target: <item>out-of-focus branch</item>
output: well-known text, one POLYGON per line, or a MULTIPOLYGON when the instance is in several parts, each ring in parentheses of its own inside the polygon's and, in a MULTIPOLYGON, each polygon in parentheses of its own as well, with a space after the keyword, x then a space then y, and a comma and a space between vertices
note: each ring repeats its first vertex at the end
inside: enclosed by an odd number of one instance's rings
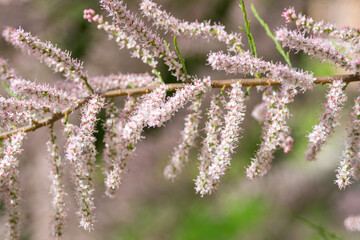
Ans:
MULTIPOLYGON (((0 134, 0 140, 7 138, 16 133, 20 131, 26 132, 33 131, 37 129, 51 124, 57 121, 70 114, 77 109, 87 102, 91 98, 80 99, 77 106, 68 108, 59 113, 54 114, 50 117, 31 125, 22 127, 11 131, 0 134)), ((213 80, 211 84, 212 88, 226 88, 231 87, 231 83, 240 82, 244 86, 259 86, 261 85, 266 86, 275 85, 279 85, 282 83, 265 78, 257 79, 259 78, 247 78, 245 79, 237 79, 217 80, 213 80)), ((110 98, 119 96, 130 95, 136 95, 145 94, 150 92, 156 89, 156 85, 152 87, 146 87, 126 89, 121 89, 108 91, 104 93, 98 94, 106 98, 110 98)), ((325 84, 330 83, 335 80, 342 80, 347 83, 353 82, 360 81, 360 75, 351 74, 347 75, 340 75, 324 76, 316 77, 315 84, 325 84)), ((183 88, 186 84, 180 83, 174 84, 167 84, 168 91, 174 91, 183 88)))

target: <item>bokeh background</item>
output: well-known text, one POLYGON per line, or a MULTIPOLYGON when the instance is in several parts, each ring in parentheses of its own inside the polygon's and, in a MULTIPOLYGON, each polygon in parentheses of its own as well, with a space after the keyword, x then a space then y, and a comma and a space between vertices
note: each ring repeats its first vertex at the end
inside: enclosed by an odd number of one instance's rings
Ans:
MULTIPOLYGON (((290 121, 295 141, 293 151, 287 154, 278 151, 271 171, 262 179, 250 181, 245 178, 245 169, 260 141, 261 127, 251 116, 252 108, 261 101, 261 96, 253 89, 247 105, 247 116, 243 125, 243 136, 233 158, 231 168, 223 179, 217 192, 203 198, 195 194, 193 181, 197 174, 197 157, 199 147, 192 150, 190 161, 187 167, 175 183, 167 182, 163 177, 162 172, 180 136, 187 110, 182 110, 161 129, 145 129, 145 138, 137 146, 136 156, 128 162, 129 172, 125 178, 114 200, 104 196, 103 172, 98 168, 96 179, 96 213, 98 221, 93 232, 89 233, 80 228, 75 212, 76 204, 74 200, 73 185, 70 180, 66 180, 68 216, 64 239, 96 239, 123 240, 144 239, 203 240, 242 239, 246 240, 359 239, 360 234, 346 231, 343 225, 344 217, 353 214, 360 214, 360 185, 356 182, 348 189, 339 191, 334 184, 336 164, 339 159, 346 134, 345 129, 348 124, 348 115, 359 85, 353 82, 346 90, 349 98, 337 131, 323 149, 316 162, 306 162, 304 156, 307 141, 306 135, 311 129, 321 111, 321 105, 325 100, 326 86, 316 86, 313 91, 297 97, 295 102, 289 106, 292 114, 290 121)), ((6 26, 21 27, 44 40, 48 40, 72 52, 73 56, 84 61, 84 65, 91 76, 106 75, 113 73, 141 73, 152 70, 137 59, 130 58, 127 50, 118 51, 116 44, 108 40, 106 34, 82 19, 82 10, 92 8, 100 11, 97 1, 75 0, 0 0, 0 29, 6 26)), ((24 151, 20 158, 22 201, 22 239, 50 239, 51 217, 49 187, 49 166, 45 143, 49 137, 47 128, 30 133, 24 144, 24 151)), ((360 5, 358 0, 255 0, 245 2, 259 55, 267 60, 282 61, 281 57, 276 51, 272 42, 250 12, 250 3, 254 3, 259 13, 273 31, 285 24, 280 14, 285 7, 294 6, 296 10, 327 21, 336 22, 338 26, 360 27, 358 12, 360 5)), ((245 27, 237 0, 156 0, 166 9, 176 16, 190 21, 210 19, 225 24, 227 31, 239 31, 239 26, 245 27)), ((206 64, 206 56, 209 51, 224 49, 220 43, 179 38, 178 42, 190 74, 201 76, 211 75, 214 80, 236 77, 211 70, 206 64)), ((62 79, 61 75, 54 74, 43 65, 8 44, 0 37, 0 55, 8 59, 10 64, 24 77, 33 81, 53 83, 62 79)), ((326 75, 344 73, 326 64, 321 64, 301 54, 290 56, 295 66, 312 71, 317 75, 326 75)), ((103 132, 100 123, 97 132, 98 165, 102 167, 103 132)), ((6 210, 0 209, 0 234, 3 234, 6 220, 6 210)), ((128 7, 137 13, 139 1, 127 0, 128 7)), ((164 78, 169 82, 174 81, 163 66, 159 66, 164 78)), ((57 123, 60 146, 64 141, 61 135, 61 125, 57 123)), ((71 180, 71 168, 66 165, 66 177, 71 180)), ((73 114, 71 121, 78 122, 77 114, 73 114)), ((204 102, 204 111, 208 107, 209 101, 204 102)), ((248 41, 244 35, 243 42, 245 47, 248 41)), ((171 43, 173 37, 165 35, 171 43)), ((104 112, 99 117, 103 120, 104 112)))

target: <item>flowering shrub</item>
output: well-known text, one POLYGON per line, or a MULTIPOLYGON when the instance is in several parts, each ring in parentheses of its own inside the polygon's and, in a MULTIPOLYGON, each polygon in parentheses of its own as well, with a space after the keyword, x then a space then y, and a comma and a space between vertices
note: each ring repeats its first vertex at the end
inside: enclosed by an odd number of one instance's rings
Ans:
MULTIPOLYGON (((294 101, 295 96, 310 90, 318 83, 329 85, 323 112, 319 117, 319 121, 308 135, 308 150, 305 155, 306 160, 315 160, 320 149, 334 133, 347 97, 343 91, 350 82, 360 80, 360 30, 348 27, 339 28, 295 12, 294 8, 285 9, 282 15, 287 23, 296 22, 296 31, 285 27, 278 29, 275 34, 270 33, 278 49, 285 58, 286 64, 270 62, 258 57, 243 2, 240 6, 244 16, 246 27, 245 34, 249 41, 250 51, 246 50, 240 33, 228 33, 223 25, 206 22, 189 22, 175 18, 150 0, 143 0, 140 6, 143 17, 154 23, 155 30, 147 25, 120 0, 100 0, 100 5, 111 19, 107 21, 92 9, 85 9, 83 18, 107 33, 110 39, 114 39, 120 49, 129 48, 132 57, 138 58, 152 69, 151 73, 137 74, 121 74, 105 76, 89 76, 80 61, 72 58, 71 53, 62 50, 50 42, 44 42, 21 28, 6 27, 1 34, 7 42, 44 63, 55 72, 62 73, 67 81, 60 86, 52 86, 29 81, 18 75, 5 59, 0 58, 0 77, 9 96, 0 98, 0 124, 2 145, 0 155, 0 178, 9 218, 8 223, 8 239, 19 239, 19 210, 20 192, 18 184, 19 173, 17 155, 22 152, 22 142, 28 132, 46 126, 50 126, 50 139, 48 143, 49 158, 52 166, 50 174, 54 213, 53 237, 58 240, 62 235, 66 213, 64 185, 64 163, 72 167, 80 225, 86 230, 92 230, 95 222, 94 183, 95 162, 97 153, 94 134, 100 110, 106 109, 104 149, 106 195, 110 197, 117 191, 127 170, 127 162, 134 154, 145 127, 161 127, 189 103, 189 113, 185 118, 184 130, 164 171, 165 178, 174 181, 189 160, 189 149, 195 146, 201 130, 205 133, 199 156, 199 173, 195 180, 195 191, 202 196, 211 194, 219 187, 221 178, 225 174, 231 163, 231 156, 235 151, 240 138, 246 110, 246 101, 251 91, 244 86, 256 86, 262 93, 262 103, 253 110, 252 114, 262 125, 261 142, 246 170, 246 176, 250 179, 264 176, 270 170, 275 151, 280 148, 286 153, 291 152, 293 140, 288 122, 290 115, 288 104, 294 101), (227 47, 227 51, 210 52, 206 60, 213 70, 234 74, 252 75, 256 78, 228 80, 212 80, 210 76, 198 77, 189 74, 176 41, 176 36, 220 41, 227 47), (339 76, 316 77, 310 72, 293 67, 282 47, 286 47, 297 52, 301 51, 319 60, 332 63, 336 66, 352 72, 352 74, 339 76), (202 117, 201 105, 209 88, 222 88, 221 93, 213 95, 209 108, 206 112, 205 128, 200 130, 199 124, 202 117), (65 161, 61 159, 57 143, 53 126, 56 121, 62 122, 63 133, 66 137, 65 150, 65 161), (165 83, 158 68, 158 61, 164 61, 169 71, 179 82, 175 84, 165 83), (70 123, 68 115, 81 108, 80 126, 70 123), (174 43, 171 47, 159 34, 159 28, 174 35, 174 43), (113 99, 122 95, 128 95, 121 109, 113 99)), ((351 115, 352 121, 337 172, 335 182, 341 190, 360 177, 360 126, 360 96, 355 101, 351 115)), ((360 216, 353 216, 344 221, 347 229, 360 231, 360 216)))

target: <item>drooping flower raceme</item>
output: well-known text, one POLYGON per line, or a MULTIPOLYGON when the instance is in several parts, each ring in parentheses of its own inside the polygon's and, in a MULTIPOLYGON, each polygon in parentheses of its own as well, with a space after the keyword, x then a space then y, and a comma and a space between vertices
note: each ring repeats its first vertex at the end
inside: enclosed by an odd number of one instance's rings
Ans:
POLYGON ((5 202, 6 208, 8 212, 7 233, 7 239, 19 239, 20 235, 20 230, 19 232, 20 224, 20 189, 18 175, 19 177, 19 169, 18 171, 19 160, 14 156, 22 152, 21 145, 23 140, 25 136, 25 132, 19 132, 6 139, 3 143, 3 150, 1 155, 0 168, 0 181, 2 185, 2 188, 6 198, 5 202))
POLYGON ((153 108, 153 109, 149 116, 147 120, 147 124, 151 127, 156 127, 154 126, 160 127, 163 123, 167 121, 181 108, 189 101, 197 98, 201 94, 202 94, 210 87, 211 83, 210 77, 206 77, 202 79, 194 79, 192 83, 187 84, 181 89, 176 91, 176 92, 173 96, 168 98, 166 102, 161 105, 157 108, 153 108))
POLYGON ((181 134, 181 139, 179 145, 176 146, 171 157, 170 161, 164 170, 164 174, 165 178, 173 181, 181 172, 183 167, 189 160, 189 154, 190 148, 194 146, 196 138, 199 134, 198 129, 201 116, 201 109, 200 111, 201 103, 201 96, 199 96, 198 99, 193 101, 189 108, 192 112, 185 117, 185 126, 181 134))
POLYGON ((62 238, 65 219, 66 214, 65 211, 65 202, 64 200, 65 196, 63 178, 63 169, 61 157, 59 155, 58 150, 58 146, 55 141, 56 137, 53 131, 53 127, 51 124, 50 135, 51 139, 47 143, 49 155, 49 159, 51 167, 50 176, 51 183, 50 192, 53 198, 52 205, 54 213, 52 230, 52 234, 56 240, 62 238))
POLYGON ((141 139, 141 134, 144 128, 147 124, 147 120, 149 116, 153 110, 159 108, 163 103, 165 99, 167 87, 163 84, 158 87, 152 92, 148 94, 146 94, 132 112, 125 123, 120 123, 123 124, 121 136, 119 140, 117 152, 118 156, 117 158, 109 168, 110 170, 105 180, 105 184, 108 190, 108 194, 111 195, 111 192, 118 188, 120 184, 122 179, 122 175, 126 170, 126 160, 132 157, 136 148, 135 146, 137 142, 141 139))
POLYGON ((210 103, 210 108, 207 113, 208 117, 208 121, 206 122, 204 131, 206 134, 206 136, 202 142, 202 147, 201 152, 199 156, 199 166, 198 164, 199 173, 196 179, 194 180, 195 184, 195 188, 196 192, 202 196, 208 192, 208 186, 210 181, 209 170, 208 170, 213 160, 212 156, 213 157, 216 153, 216 149, 219 143, 219 139, 218 138, 219 132, 221 125, 221 107, 220 109, 221 102, 225 101, 223 96, 218 95, 213 97, 210 103))
POLYGON ((201 190, 199 191, 201 195, 206 194, 210 194, 214 191, 218 184, 220 180, 221 176, 223 176, 228 168, 230 164, 231 154, 233 154, 239 140, 239 135, 241 130, 240 125, 244 119, 246 106, 245 105, 245 95, 241 88, 241 83, 234 83, 230 92, 230 99, 226 106, 227 112, 224 118, 224 124, 221 130, 220 135, 220 142, 216 148, 213 156, 212 154, 212 160, 211 164, 208 168, 207 173, 208 177, 203 183, 201 190))
POLYGON ((100 111, 104 104, 104 99, 94 95, 82 109, 82 114, 80 126, 77 128, 68 123, 65 126, 65 132, 68 137, 66 147, 66 157, 73 166, 74 168, 75 186, 78 200, 79 210, 77 213, 81 218, 80 225, 86 230, 90 231, 93 227, 95 219, 94 212, 95 207, 94 204, 93 193, 94 189, 93 176, 95 169, 95 165, 96 149, 94 144, 96 139, 93 135, 96 123, 96 114, 100 111))
POLYGON ((273 155, 279 145, 287 152, 291 150, 292 140, 290 136, 290 130, 286 123, 289 116, 289 111, 287 107, 288 103, 292 102, 296 93, 296 89, 289 89, 285 87, 279 92, 270 88, 265 91, 263 95, 263 99, 267 107, 266 118, 263 123, 262 136, 262 140, 260 146, 246 171, 247 175, 249 179, 265 175, 270 170, 272 161, 274 157, 273 155))
POLYGON ((342 109, 347 98, 343 90, 345 83, 341 81, 334 81, 331 85, 331 87, 326 96, 327 101, 324 105, 324 113, 320 116, 320 120, 319 124, 315 125, 312 132, 308 134, 308 150, 306 154, 306 160, 315 160, 317 154, 328 139, 333 133, 336 126, 339 125, 340 112, 342 109))
POLYGON ((289 88, 300 87, 304 90, 307 89, 312 89, 313 85, 313 82, 315 79, 311 73, 305 72, 301 70, 296 71, 292 69, 288 66, 280 64, 276 64, 259 59, 260 58, 253 57, 251 53, 247 51, 241 54, 234 55, 226 54, 222 52, 210 53, 207 60, 208 62, 214 70, 222 70, 228 73, 233 73, 248 74, 253 75, 260 73, 265 74, 267 77, 280 82, 289 88))
POLYGON ((241 35, 236 33, 227 33, 224 26, 217 24, 211 25, 210 21, 196 22, 190 22, 178 19, 166 12, 160 9, 157 4, 149 0, 144 0, 140 5, 140 9, 145 16, 154 21, 154 25, 162 28, 166 31, 171 31, 175 35, 184 35, 192 37, 202 37, 206 39, 216 39, 224 43, 228 46, 230 51, 237 51, 241 50, 241 35))
MULTIPOLYGON (((125 101, 123 109, 119 109, 115 106, 114 101, 110 101, 106 106, 107 118, 106 122, 104 124, 105 133, 104 138, 105 147, 103 153, 106 164, 106 168, 105 172, 108 177, 115 175, 111 171, 117 170, 116 174, 120 177, 122 172, 126 172, 126 162, 119 150, 123 149, 124 145, 122 139, 122 132, 127 119, 133 110, 138 100, 130 96, 129 96, 127 100, 125 101)), ((105 192, 109 197, 113 197, 113 189, 109 189, 105 192)), ((120 183, 121 179, 118 180, 120 183)))
POLYGON ((338 166, 335 183, 337 184, 340 189, 344 189, 344 188, 352 183, 350 178, 354 177, 359 178, 360 174, 359 175, 360 167, 360 154, 359 156, 360 148, 360 96, 355 100, 355 104, 353 108, 352 115, 352 119, 350 127, 348 129, 348 134, 345 144, 345 148, 342 153, 341 159, 338 166))

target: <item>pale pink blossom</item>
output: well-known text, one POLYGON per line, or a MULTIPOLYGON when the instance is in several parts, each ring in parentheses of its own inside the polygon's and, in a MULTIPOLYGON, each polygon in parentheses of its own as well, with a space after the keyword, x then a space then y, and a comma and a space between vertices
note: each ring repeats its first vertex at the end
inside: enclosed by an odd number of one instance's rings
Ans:
POLYGON ((80 127, 75 127, 68 123, 65 126, 65 132, 67 136, 66 153, 66 157, 73 166, 74 170, 75 184, 75 188, 77 196, 78 204, 79 209, 77 213, 80 217, 80 224, 84 229, 89 231, 93 229, 95 219, 94 210, 95 210, 93 193, 94 191, 93 175, 95 170, 96 150, 94 143, 96 139, 93 135, 96 123, 96 114, 100 111, 104 104, 104 99, 94 95, 82 109, 82 114, 80 127))
POLYGON ((344 188, 352 183, 351 178, 360 176, 359 175, 360 154, 359 156, 360 148, 360 97, 357 97, 353 108, 352 115, 352 119, 351 124, 347 131, 347 138, 345 144, 345 149, 343 150, 341 158, 339 162, 338 166, 335 183, 337 184, 340 189, 345 189, 344 188))
POLYGON ((293 101, 297 91, 293 89, 284 88, 279 92, 269 87, 263 94, 263 100, 267 108, 266 118, 263 124, 262 134, 260 146, 246 171, 248 179, 251 179, 265 175, 271 168, 271 163, 274 157, 273 155, 277 147, 279 146, 283 148, 285 153, 291 150, 293 140, 290 136, 291 131, 287 124, 287 120, 290 114, 287 105, 288 104, 293 101))
POLYGON ((261 102, 261 103, 255 106, 252 112, 252 117, 260 123, 262 123, 266 118, 267 108, 265 103, 263 102, 261 102))
POLYGON ((53 198, 52 205, 54 213, 52 229, 52 234, 56 240, 62 238, 66 215, 65 208, 65 204, 64 200, 65 196, 63 178, 63 169, 61 157, 59 155, 58 150, 59 152, 58 146, 55 141, 56 137, 54 134, 52 126, 50 131, 51 135, 51 139, 47 143, 48 150, 49 154, 49 161, 51 166, 50 177, 51 183, 50 192, 53 198))
POLYGON ((52 113, 56 113, 60 112, 64 109, 70 107, 75 107, 78 103, 79 99, 75 97, 69 95, 65 92, 61 90, 51 87, 47 84, 38 84, 19 78, 14 78, 9 83, 9 87, 12 92, 16 94, 19 98, 29 100, 43 105, 47 107, 52 113))
POLYGON ((196 193, 198 193, 203 196, 209 192, 209 184, 211 180, 208 171, 209 167, 212 163, 213 159, 212 157, 216 154, 216 150, 219 143, 218 137, 221 124, 221 114, 222 112, 220 106, 221 102, 225 101, 223 96, 218 95, 213 97, 210 103, 210 107, 207 113, 208 119, 205 125, 204 133, 205 132, 207 136, 203 139, 201 152, 199 156, 199 166, 198 164, 199 173, 196 179, 194 180, 196 193))
POLYGON ((16 29, 11 27, 7 27, 3 32, 3 37, 9 42, 15 46, 37 58, 44 63, 50 68, 57 72, 62 72, 65 78, 72 81, 78 83, 80 87, 84 89, 88 77, 86 72, 83 69, 83 64, 79 61, 72 58, 70 52, 65 52, 55 46, 49 42, 43 42, 39 39, 37 37, 33 37, 29 32, 25 32, 22 28, 16 29))
POLYGON ((142 60, 145 64, 149 64, 152 68, 156 68, 157 62, 154 58, 153 54, 149 50, 138 45, 136 39, 131 35, 126 34, 126 32, 118 26, 103 20, 103 16, 96 14, 93 9, 85 9, 83 18, 90 22, 94 22, 98 24, 98 29, 102 29, 108 33, 109 39, 114 38, 116 42, 120 49, 126 48, 134 50, 131 56, 136 57, 142 60))
POLYGON ((104 92, 110 90, 118 89, 122 89, 138 87, 147 87, 159 85, 161 82, 161 80, 147 73, 142 74, 113 74, 106 76, 101 76, 89 78, 89 82, 96 92, 104 92))
POLYGON ((21 146, 23 140, 25 136, 25 132, 19 132, 6 139, 3 143, 3 150, 1 155, 0 170, 0 178, 2 185, 2 189, 4 193, 5 197, 5 205, 8 212, 7 231, 7 239, 19 239, 20 235, 20 203, 21 195, 20 197, 19 174, 19 169, 18 171, 19 162, 16 155, 22 152, 21 146))
POLYGON ((349 230, 352 231, 360 231, 360 216, 351 216, 347 218, 346 218, 344 222, 345 227, 349 230))
POLYGON ((210 77, 206 77, 203 79, 195 79, 190 83, 185 85, 184 88, 177 90, 173 96, 168 98, 166 102, 161 105, 157 108, 153 108, 147 120, 147 124, 151 127, 156 127, 154 126, 160 127, 163 123, 167 121, 181 108, 189 101, 196 98, 199 94, 203 94, 210 86, 211 82, 210 77))
POLYGON ((299 29, 308 33, 316 34, 317 35, 325 33, 331 38, 338 39, 348 42, 352 44, 354 48, 359 48, 360 40, 360 30, 355 28, 348 27, 338 28, 334 24, 326 23, 323 21, 316 21, 309 17, 300 13, 296 14, 295 10, 292 6, 288 9, 285 9, 282 15, 286 19, 286 23, 295 22, 297 27, 299 29))
POLYGON ((105 180, 105 184, 107 188, 107 194, 111 195, 114 190, 118 188, 121 183, 123 173, 126 172, 126 160, 132 157, 136 148, 136 144, 141 138, 141 134, 144 128, 147 124, 147 120, 151 112, 155 109, 159 108, 163 103, 165 99, 167 86, 163 84, 158 87, 152 92, 143 96, 139 103, 131 113, 125 123, 121 123, 120 127, 122 131, 121 136, 117 145, 117 158, 110 167, 105 180))
POLYGON ((343 89, 345 85, 341 80, 335 81, 330 85, 330 88, 326 96, 327 102, 323 105, 324 112, 319 118, 319 124, 315 125, 312 131, 307 135, 308 139, 308 150, 306 154, 306 160, 315 160, 317 154, 320 150, 323 145, 327 142, 328 138, 332 135, 335 130, 335 128, 339 123, 340 113, 347 99, 347 97, 344 92, 343 89))
POLYGON ((181 172, 184 166, 189 160, 189 154, 190 148, 195 146, 195 141, 199 134, 198 130, 201 116, 201 109, 200 111, 201 103, 201 95, 198 99, 193 101, 189 108, 192 112, 188 114, 185 118, 185 126, 181 134, 181 139, 179 144, 175 147, 171 158, 168 164, 164 170, 164 174, 165 178, 173 181, 181 172))
POLYGON ((113 21, 119 25, 120 28, 122 24, 124 25, 123 29, 140 42, 141 46, 141 49, 148 48, 154 55, 154 57, 158 57, 162 58, 169 69, 176 78, 182 81, 186 81, 187 77, 182 71, 182 67, 181 63, 177 59, 177 55, 167 47, 163 40, 156 34, 151 31, 143 22, 143 21, 137 18, 136 15, 129 11, 125 5, 122 0, 117 1, 105 0, 101 0, 100 4, 109 14, 113 19, 113 21))
POLYGON ((240 74, 249 74, 253 76, 259 73, 263 74, 267 77, 277 81, 291 88, 297 87, 298 86, 305 90, 306 89, 312 89, 313 85, 313 82, 315 79, 311 73, 305 72, 301 70, 296 71, 288 66, 280 64, 281 63, 276 64, 262 60, 253 56, 249 51, 243 53, 234 55, 226 54, 222 52, 210 53, 207 60, 208 62, 214 70, 222 70, 227 73, 240 74))
POLYGON ((307 54, 315 57, 320 61, 332 62, 337 65, 351 71, 358 72, 360 71, 359 66, 355 63, 359 61, 357 60, 352 60, 338 50, 337 48, 330 40, 318 37, 307 37, 302 33, 298 31, 292 31, 285 28, 282 28, 276 31, 276 39, 281 42, 282 45, 298 51, 302 50, 307 54))
POLYGON ((199 191, 201 195, 207 194, 211 194, 216 188, 219 182, 221 177, 223 176, 230 165, 231 156, 234 152, 236 147, 239 140, 239 136, 241 131, 240 125, 244 119, 246 106, 245 105, 245 95, 241 88, 240 82, 232 84, 232 88, 229 93, 230 99, 226 106, 227 112, 224 118, 224 124, 221 130, 220 135, 220 142, 216 148, 215 152, 212 156, 212 161, 208 168, 207 173, 208 177, 199 191))
POLYGON ((216 39, 228 45, 230 51, 237 51, 241 50, 241 35, 237 33, 227 33, 224 26, 217 24, 211 25, 210 21, 194 22, 190 22, 178 19, 173 16, 160 8, 157 4, 149 0, 143 0, 140 5, 140 9, 145 16, 154 21, 154 25, 162 28, 166 31, 171 31, 175 35, 184 35, 192 37, 202 37, 206 39, 216 39))
POLYGON ((7 130, 14 126, 19 127, 30 124, 30 125, 35 123, 42 119, 43 119, 51 114, 51 112, 48 106, 40 104, 38 102, 30 100, 23 100, 25 99, 20 100, 13 97, 9 98, 0 97, 0 129, 7 130))
MULTIPOLYGON (((121 157, 121 151, 124 146, 122 139, 122 131, 126 122, 126 120, 134 109, 135 105, 139 101, 132 97, 130 95, 126 101, 125 101, 123 109, 119 109, 115 106, 113 101, 109 102, 106 107, 107 113, 107 119, 104 125, 105 133, 104 140, 105 146, 103 154, 104 156, 104 160, 106 163, 106 168, 105 173, 107 176, 105 180, 106 187, 115 181, 120 182, 122 178, 115 180, 115 175, 121 177, 122 172, 126 172, 126 162, 123 155, 121 157), (111 171, 117 172, 115 174, 111 171)), ((106 194, 110 197, 112 197, 114 193, 113 189, 111 188, 106 191, 106 194)))

